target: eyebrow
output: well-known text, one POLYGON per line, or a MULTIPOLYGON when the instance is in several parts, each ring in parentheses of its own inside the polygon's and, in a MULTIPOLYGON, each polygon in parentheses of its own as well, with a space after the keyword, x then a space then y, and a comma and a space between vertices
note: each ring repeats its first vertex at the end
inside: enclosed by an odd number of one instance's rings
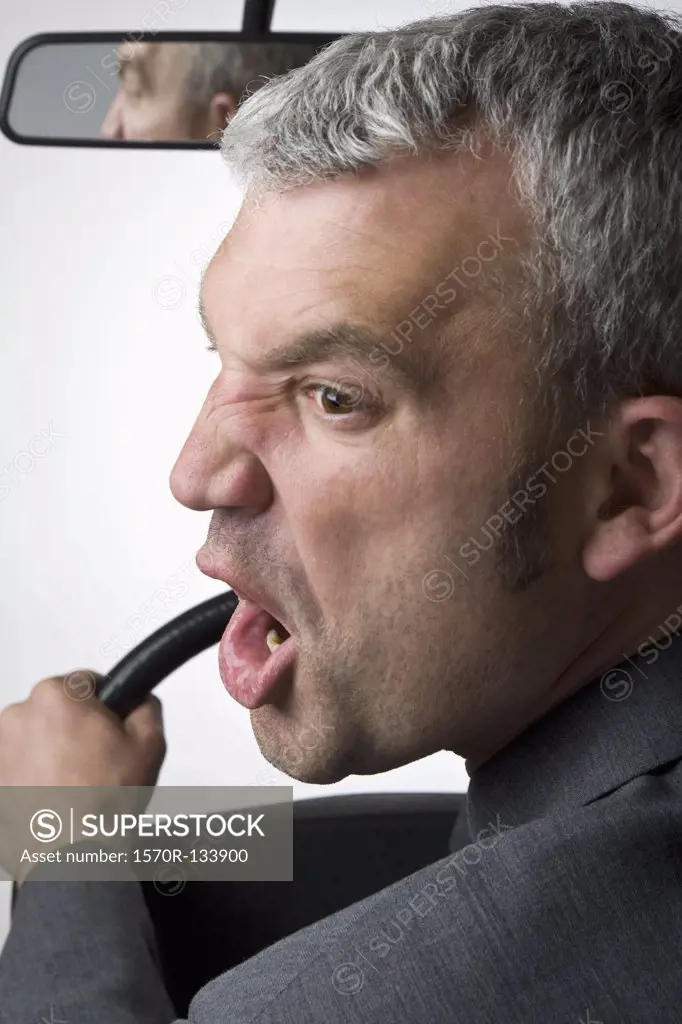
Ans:
MULTIPOLYGON (((417 372, 414 359, 406 353, 404 344, 395 352, 395 338, 389 349, 383 350, 380 346, 386 335, 364 325, 347 322, 339 322, 327 327, 310 329, 271 349, 259 359, 256 371, 264 373, 274 373, 326 361, 335 357, 350 357, 361 364, 368 363, 377 373, 386 374, 398 385, 404 389, 414 392, 425 382, 419 379, 424 374, 417 372), (382 360, 380 366, 370 360, 371 355, 382 360)), ((215 339, 210 327, 200 294, 197 310, 204 330, 211 343, 207 347, 209 351, 218 351, 215 339)), ((363 365, 363 369, 369 371, 368 367, 363 365)))
POLYGON ((149 70, 143 54, 134 52, 118 58, 119 64, 118 75, 122 81, 126 73, 131 71, 139 75, 141 85, 146 91, 151 91, 151 80, 149 74, 149 70))

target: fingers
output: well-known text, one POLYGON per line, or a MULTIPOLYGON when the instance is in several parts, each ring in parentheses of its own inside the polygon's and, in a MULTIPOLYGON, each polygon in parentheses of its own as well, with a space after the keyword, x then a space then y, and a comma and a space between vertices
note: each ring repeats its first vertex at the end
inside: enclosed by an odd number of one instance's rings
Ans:
POLYGON ((86 718, 95 715, 104 717, 120 726, 120 718, 97 699, 97 693, 100 685, 105 677, 91 669, 77 669, 64 675, 44 678, 34 685, 26 703, 33 703, 46 708, 52 708, 55 714, 65 714, 72 718, 75 713, 86 718))
POLYGON ((95 697, 104 678, 100 673, 87 669, 77 669, 64 676, 62 682, 64 693, 71 699, 78 702, 86 702, 95 697))
POLYGON ((96 694, 98 686, 103 677, 92 669, 77 669, 63 675, 46 677, 34 684, 29 695, 30 700, 50 701, 54 700, 58 702, 65 697, 78 704, 83 704, 96 694))
POLYGON ((109 719, 139 744, 149 745, 158 750, 164 747, 164 730, 162 706, 160 701, 153 693, 122 721, 116 713, 96 699, 95 695, 100 683, 105 677, 93 670, 77 670, 64 676, 45 677, 34 685, 28 698, 24 701, 8 705, 2 712, 5 721, 23 711, 30 705, 53 706, 56 713, 74 704, 80 707, 85 715, 94 713, 109 719))

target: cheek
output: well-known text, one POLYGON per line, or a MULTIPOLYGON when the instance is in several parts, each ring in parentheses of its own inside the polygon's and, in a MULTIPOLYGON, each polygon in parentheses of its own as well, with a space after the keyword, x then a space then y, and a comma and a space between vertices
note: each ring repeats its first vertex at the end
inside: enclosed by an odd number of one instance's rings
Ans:
POLYGON ((136 104, 132 110, 130 116, 130 120, 134 129, 140 133, 150 132, 158 129, 167 123, 168 119, 166 115, 165 104, 161 101, 148 98, 141 102, 136 104))
POLYGON ((127 130, 135 137, 139 137, 143 138, 146 132, 153 126, 153 122, 149 119, 147 107, 136 105, 128 108, 124 116, 127 130))
POLYGON ((342 473, 330 475, 329 465, 317 475, 309 464, 298 474, 291 474, 290 481, 281 495, 290 541, 294 548, 294 557, 304 570, 309 588, 324 612, 342 614, 345 607, 354 602, 354 581, 366 580, 371 572, 370 562, 374 536, 363 514, 363 507, 356 499, 355 488, 349 489, 342 473))

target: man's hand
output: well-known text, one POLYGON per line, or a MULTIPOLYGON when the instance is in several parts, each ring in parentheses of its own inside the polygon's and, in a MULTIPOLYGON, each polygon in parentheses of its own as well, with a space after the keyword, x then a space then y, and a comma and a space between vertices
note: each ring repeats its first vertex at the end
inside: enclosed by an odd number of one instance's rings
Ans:
MULTIPOLYGON (((82 699, 83 693, 71 688, 68 675, 44 679, 37 683, 26 700, 8 705, 0 714, 0 786, 77 786, 98 787, 129 786, 155 786, 166 752, 161 703, 153 694, 123 721, 93 694, 82 699)), ((15 849, 17 836, 26 837, 27 820, 11 821, 11 811, 0 805, 0 862, 7 866, 15 849)), ((92 806, 93 813, 104 812, 107 808, 92 806)), ((80 673, 97 679, 98 673, 80 673)))

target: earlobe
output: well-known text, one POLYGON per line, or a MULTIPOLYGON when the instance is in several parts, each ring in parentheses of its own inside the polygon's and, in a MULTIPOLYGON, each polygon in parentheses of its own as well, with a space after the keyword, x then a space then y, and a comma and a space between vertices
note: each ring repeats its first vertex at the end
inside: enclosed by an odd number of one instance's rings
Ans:
POLYGON ((594 524, 594 528, 582 550, 583 567, 588 576, 599 582, 606 582, 617 577, 656 551, 657 545, 647 528, 643 509, 633 506, 605 519, 600 519, 594 524))
POLYGON ((605 449, 611 460, 601 465, 601 488, 603 497, 593 518, 589 535, 582 549, 583 568, 590 577, 601 582, 612 580, 644 560, 682 542, 682 400, 669 396, 653 396, 624 402, 609 425, 605 449))

